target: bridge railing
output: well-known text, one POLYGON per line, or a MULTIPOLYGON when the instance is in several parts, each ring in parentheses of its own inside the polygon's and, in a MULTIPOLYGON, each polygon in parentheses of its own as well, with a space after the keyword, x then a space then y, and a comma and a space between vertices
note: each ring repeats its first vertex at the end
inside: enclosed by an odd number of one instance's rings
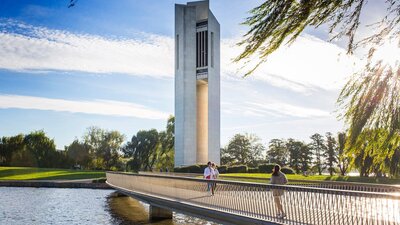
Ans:
POLYGON ((400 193, 381 193, 308 187, 302 186, 261 184, 219 180, 212 183, 216 185, 214 197, 208 194, 209 181, 201 179, 158 175, 130 174, 111 172, 107 172, 107 182, 113 186, 137 193, 155 196, 166 199, 196 206, 256 219, 273 222, 288 224, 400 224, 400 193), (286 218, 277 218, 278 213, 275 205, 273 192, 281 192, 280 200, 286 213, 286 218))
MULTIPOLYGON (((314 180, 290 179, 288 185, 303 186, 318 188, 346 190, 360 191, 367 192, 378 192, 380 193, 385 192, 389 193, 394 192, 400 192, 400 186, 380 184, 360 183, 356 182, 336 181, 314 180)), ((193 173, 183 173, 167 172, 169 173, 163 172, 139 172, 140 174, 157 175, 175 176, 184 177, 201 177, 203 174, 193 173)), ((238 179, 251 181, 264 182, 269 182, 269 178, 250 177, 246 177, 234 176, 235 177, 227 176, 223 176, 222 174, 221 178, 230 180, 238 179)))
POLYGON ((329 181, 322 181, 302 180, 294 180, 290 182, 290 185, 300 186, 304 186, 318 188, 331 189, 348 190, 366 192, 377 192, 381 193, 384 192, 389 193, 393 193, 400 192, 400 187, 392 185, 372 184, 361 183, 353 182, 329 181))
MULTIPOLYGON (((312 180, 290 179, 288 185, 303 186, 318 188, 326 188, 330 189, 349 190, 358 191, 371 192, 400 192, 400 186, 380 184, 360 183, 356 182, 336 181, 312 180)), ((232 180, 237 179, 260 182, 265 181, 269 182, 269 178, 260 178, 258 177, 254 178, 250 177, 230 176, 224 176, 220 176, 224 179, 232 180)))

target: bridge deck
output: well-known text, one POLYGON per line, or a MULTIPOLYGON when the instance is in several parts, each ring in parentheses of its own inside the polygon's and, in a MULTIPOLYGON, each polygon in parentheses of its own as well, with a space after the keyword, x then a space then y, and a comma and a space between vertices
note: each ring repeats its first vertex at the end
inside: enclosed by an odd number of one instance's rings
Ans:
POLYGON ((107 181, 113 186, 138 195, 157 197, 166 201, 177 202, 183 206, 189 206, 218 212, 222 221, 228 221, 228 217, 233 215, 254 220, 261 224, 265 223, 290 224, 400 224, 400 195, 391 194, 371 193, 302 187, 255 184, 240 182, 217 181, 215 195, 210 197, 207 191, 208 185, 207 181, 191 178, 181 178, 161 176, 120 174, 116 173, 107 173, 107 181), (281 198, 287 217, 283 219, 278 218, 271 189, 280 189, 285 191, 281 198))

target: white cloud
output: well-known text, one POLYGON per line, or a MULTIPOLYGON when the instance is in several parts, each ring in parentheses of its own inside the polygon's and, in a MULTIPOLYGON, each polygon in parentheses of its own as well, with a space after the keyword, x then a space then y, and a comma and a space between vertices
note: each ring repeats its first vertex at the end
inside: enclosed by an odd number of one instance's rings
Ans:
POLYGON ((146 119, 164 119, 168 118, 168 113, 150 109, 142 105, 124 102, 104 100, 86 101, 75 101, 69 100, 38 97, 14 95, 0 95, 0 109, 8 109, 12 108, 21 109, 28 109, 45 110, 65 112, 93 114, 99 115, 132 117, 146 119))
POLYGON ((223 113, 241 115, 253 117, 261 117, 268 118, 272 116, 276 119, 299 118, 303 118, 305 119, 310 118, 314 119, 316 118, 331 117, 332 115, 327 111, 321 109, 309 107, 300 106, 276 101, 253 101, 240 104, 236 104, 225 102, 222 103, 222 107, 230 109, 228 110, 223 110, 223 113))
POLYGON ((254 102, 250 102, 249 105, 251 105, 255 107, 259 110, 264 110, 267 112, 277 113, 279 115, 283 115, 292 117, 305 118, 326 117, 330 116, 330 113, 326 111, 318 109, 292 105, 290 104, 280 102, 262 103, 254 102))
MULTIPOLYGON (((270 56, 266 62, 261 65, 251 76, 255 79, 262 80, 278 87, 290 89, 291 91, 306 93, 311 90, 318 88, 329 90, 339 89, 344 83, 346 77, 356 72, 359 68, 360 60, 353 56, 347 56, 345 50, 333 44, 309 35, 301 35, 291 46, 283 46, 270 56)), ((223 46, 231 46, 223 48, 221 59, 223 64, 224 72, 233 76, 241 76, 250 69, 253 68, 258 60, 254 58, 246 66, 243 63, 235 64, 231 62, 232 58, 241 53, 241 48, 234 45, 240 40, 223 40, 223 46)))
MULTIPOLYGON (((142 34, 133 39, 109 38, 93 35, 72 33, 65 31, 32 26, 11 20, 0 20, 0 68, 12 70, 45 71, 49 70, 72 71, 80 71, 94 73, 120 73, 139 76, 166 77, 173 77, 174 43, 172 38, 165 36, 146 34, 142 34)), ((358 62, 357 58, 345 55, 345 50, 331 43, 326 42, 309 35, 302 35, 292 46, 284 46, 272 55, 249 79, 261 80, 279 88, 283 88, 306 94, 318 87, 327 90, 339 89, 343 84, 345 77, 356 71, 354 64, 358 62)), ((232 63, 232 59, 241 53, 241 48, 235 45, 240 39, 226 39, 221 41, 221 75, 226 78, 239 78, 254 64, 255 60, 244 69, 238 70, 244 65, 232 63)))
POLYGON ((114 39, 93 35, 81 34, 77 34, 65 31, 48 29, 41 27, 36 27, 11 21, 4 22, 0 21, 0 68, 12 70, 46 70, 79 71, 94 73, 120 73, 138 75, 143 75, 161 77, 171 77, 173 73, 173 43, 170 38, 156 35, 145 35, 140 39, 114 39))

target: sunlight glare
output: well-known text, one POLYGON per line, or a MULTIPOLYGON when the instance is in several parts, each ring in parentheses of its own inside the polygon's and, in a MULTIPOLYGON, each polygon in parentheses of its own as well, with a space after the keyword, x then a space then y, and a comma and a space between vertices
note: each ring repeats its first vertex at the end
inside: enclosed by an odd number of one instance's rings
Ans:
POLYGON ((377 48, 372 58, 372 62, 377 62, 382 60, 383 64, 387 64, 393 68, 398 67, 400 63, 400 45, 393 40, 388 40, 382 45, 378 47, 377 48))

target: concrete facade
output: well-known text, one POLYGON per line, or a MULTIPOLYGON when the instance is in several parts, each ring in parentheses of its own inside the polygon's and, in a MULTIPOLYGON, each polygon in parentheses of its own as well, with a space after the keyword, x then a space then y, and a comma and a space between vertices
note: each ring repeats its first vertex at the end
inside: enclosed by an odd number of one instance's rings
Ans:
POLYGON ((190 2, 186 5, 176 4, 175 7, 175 167, 180 166, 198 164, 203 164, 209 161, 220 163, 220 25, 210 10, 208 1, 200 1, 196 2, 190 2))

